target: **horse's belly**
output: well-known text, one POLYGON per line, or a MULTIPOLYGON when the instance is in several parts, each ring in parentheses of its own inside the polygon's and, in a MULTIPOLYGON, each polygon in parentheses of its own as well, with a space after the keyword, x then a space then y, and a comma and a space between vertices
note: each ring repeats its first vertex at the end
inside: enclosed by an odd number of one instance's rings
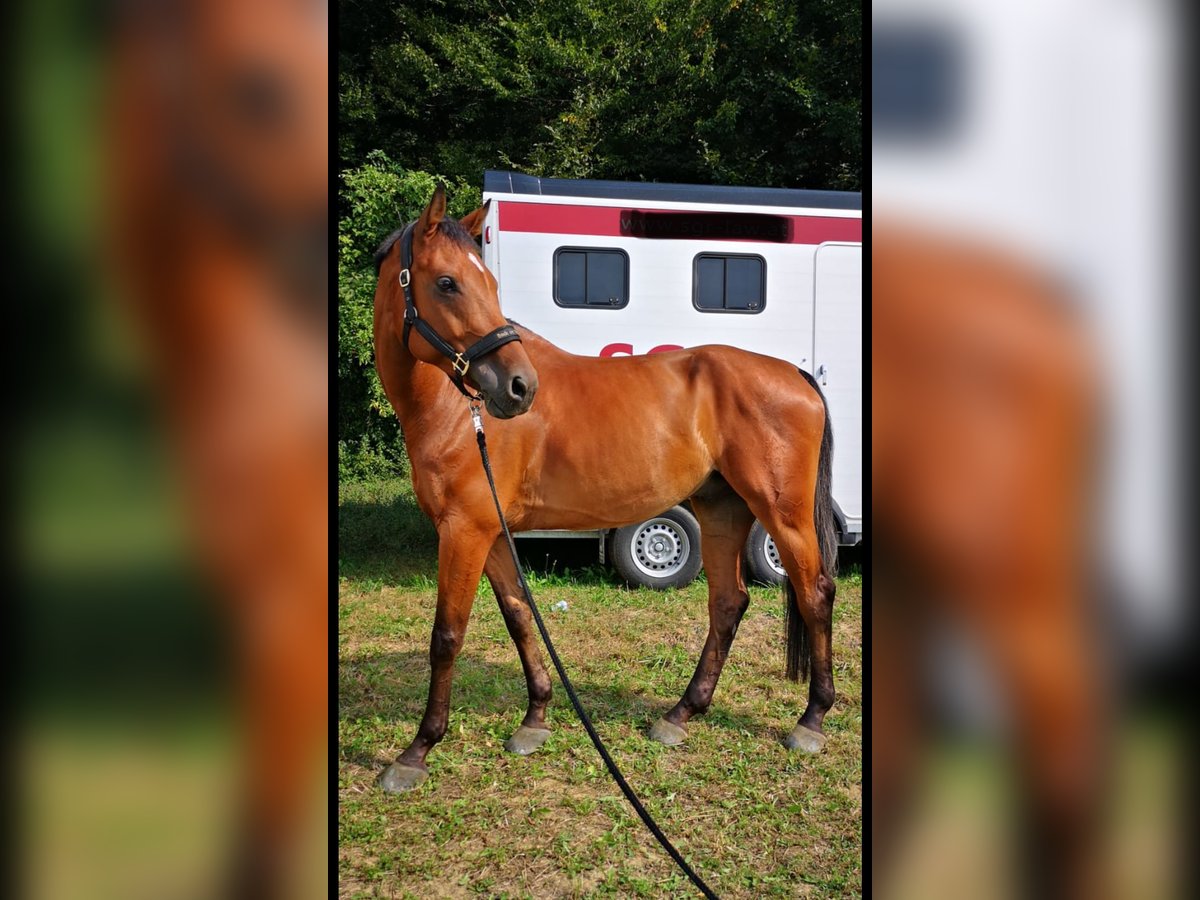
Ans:
POLYGON ((536 484, 522 524, 525 529, 558 529, 579 530, 616 527, 640 521, 666 510, 688 497, 709 475, 712 465, 700 464, 669 466, 658 460, 641 461, 627 458, 621 465, 598 465, 589 470, 569 466, 555 465, 544 467, 536 484))

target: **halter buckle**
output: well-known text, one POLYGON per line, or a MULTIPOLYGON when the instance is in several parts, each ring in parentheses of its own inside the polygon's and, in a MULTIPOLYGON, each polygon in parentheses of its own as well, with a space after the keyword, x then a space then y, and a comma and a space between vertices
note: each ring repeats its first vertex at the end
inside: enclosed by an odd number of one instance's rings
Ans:
POLYGON ((399 282, 402 287, 406 288, 410 285, 411 279, 410 269, 404 267, 399 274, 399 282))
POLYGON ((455 357, 452 361, 452 367, 457 374, 461 377, 465 376, 470 366, 470 360, 466 359, 461 353, 456 353, 455 357))

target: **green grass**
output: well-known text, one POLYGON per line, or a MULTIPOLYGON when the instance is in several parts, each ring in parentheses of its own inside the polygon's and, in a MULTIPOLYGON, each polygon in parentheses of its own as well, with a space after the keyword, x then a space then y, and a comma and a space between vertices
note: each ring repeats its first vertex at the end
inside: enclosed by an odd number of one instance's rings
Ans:
MULTIPOLYGON (((343 897, 694 896, 694 891, 640 823, 608 775, 557 681, 548 719, 555 734, 539 752, 525 759, 504 754, 501 744, 520 722, 527 698, 520 665, 491 592, 482 581, 455 677, 448 734, 429 756, 431 779, 409 796, 384 795, 373 779, 415 735, 428 689, 427 647, 436 597, 436 538, 403 480, 342 485, 339 500, 339 820, 340 892, 343 897)), ((568 672, 612 755, 652 815, 697 871, 721 897, 861 896, 861 576, 840 577, 835 615, 835 677, 839 697, 825 724, 830 741, 819 756, 790 755, 779 743, 804 707, 808 687, 784 681, 782 602, 779 590, 756 588, 708 715, 693 720, 685 747, 668 749, 644 738, 649 724, 676 702, 691 676, 708 627, 704 578, 679 591, 630 590, 599 565, 532 573, 531 584, 568 672), (550 610, 557 600, 568 601, 565 613, 550 610)))

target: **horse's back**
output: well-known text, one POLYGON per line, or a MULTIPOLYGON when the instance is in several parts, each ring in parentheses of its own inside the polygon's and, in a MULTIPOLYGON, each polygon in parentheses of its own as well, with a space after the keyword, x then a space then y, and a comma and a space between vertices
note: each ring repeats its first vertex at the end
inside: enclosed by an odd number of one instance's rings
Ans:
POLYGON ((711 344, 638 356, 592 357, 572 354, 519 325, 525 343, 539 370, 544 366, 554 375, 548 386, 553 390, 557 384, 563 393, 592 395, 597 387, 602 394, 615 395, 621 389, 656 379, 667 379, 654 394, 664 402, 678 402, 688 396, 699 398, 709 391, 719 394, 737 393, 738 397, 766 402, 773 397, 783 401, 815 401, 820 408, 821 399, 797 366, 782 359, 727 345, 711 344), (677 388, 680 393, 670 394, 667 388, 677 388))
POLYGON ((824 405, 816 389, 794 363, 727 345, 709 345, 645 355, 601 358, 570 354, 534 334, 524 338, 543 381, 542 412, 574 428, 586 427, 590 421, 618 426, 617 434, 648 428, 657 432, 669 424, 696 433, 716 445, 721 430, 766 427, 765 419, 787 419, 779 426, 815 420, 823 424, 824 405))

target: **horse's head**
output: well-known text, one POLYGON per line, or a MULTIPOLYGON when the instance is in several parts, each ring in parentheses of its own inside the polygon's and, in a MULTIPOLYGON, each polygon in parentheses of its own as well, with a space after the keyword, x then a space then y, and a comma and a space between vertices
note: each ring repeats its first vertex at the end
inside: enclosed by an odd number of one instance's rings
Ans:
POLYGON ((530 409, 538 386, 537 374, 515 332, 500 312, 496 278, 484 267, 474 240, 480 234, 487 209, 486 205, 457 221, 446 216, 445 191, 440 184, 418 220, 388 240, 381 249, 379 291, 387 291, 393 305, 396 335, 416 358, 438 367, 480 393, 490 414, 498 418, 512 418, 530 409), (408 279, 408 300, 405 295, 404 279, 408 279), (390 258, 395 265, 381 265, 390 258))

